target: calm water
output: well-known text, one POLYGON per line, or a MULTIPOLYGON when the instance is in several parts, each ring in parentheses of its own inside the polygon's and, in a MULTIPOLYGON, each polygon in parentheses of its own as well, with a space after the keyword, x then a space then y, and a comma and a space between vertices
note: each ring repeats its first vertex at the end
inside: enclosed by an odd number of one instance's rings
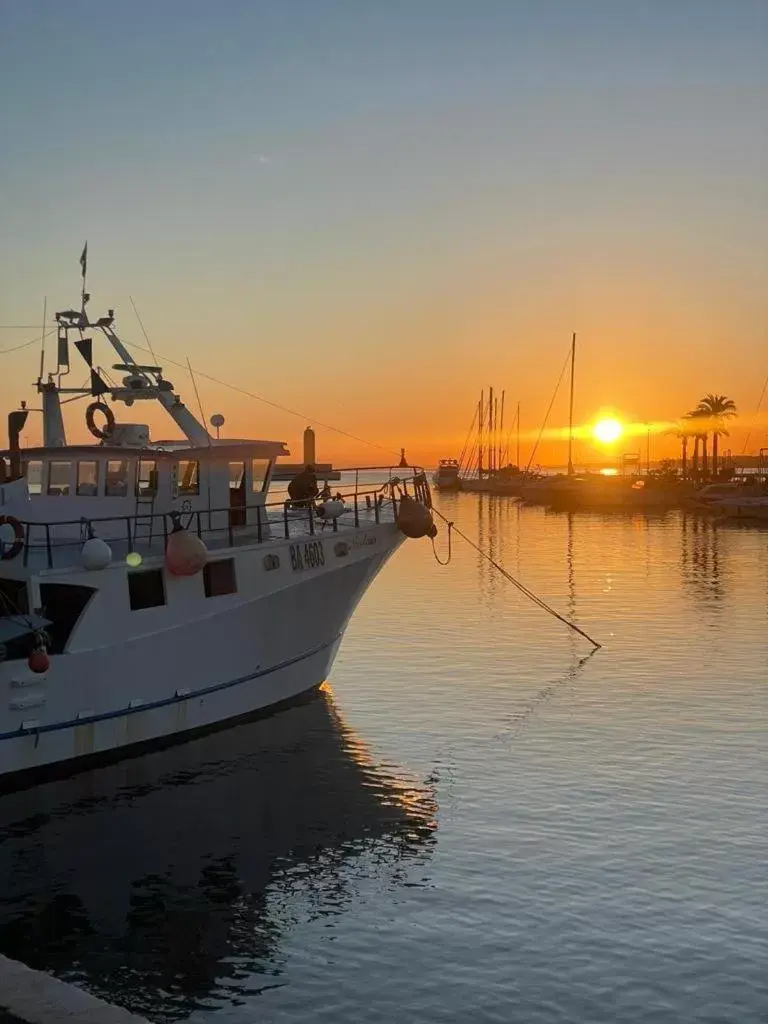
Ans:
POLYGON ((162 1021, 229 1024, 307 1020, 327 1022, 723 1022, 762 1024, 768 1019, 768 683, 768 532, 715 525, 690 516, 568 516, 475 495, 441 496, 439 507, 523 580, 606 645, 585 661, 589 646, 532 606, 458 540, 450 568, 436 566, 428 542, 409 542, 375 583, 352 623, 326 694, 270 719, 70 781, 0 799, 0 949, 162 1021))

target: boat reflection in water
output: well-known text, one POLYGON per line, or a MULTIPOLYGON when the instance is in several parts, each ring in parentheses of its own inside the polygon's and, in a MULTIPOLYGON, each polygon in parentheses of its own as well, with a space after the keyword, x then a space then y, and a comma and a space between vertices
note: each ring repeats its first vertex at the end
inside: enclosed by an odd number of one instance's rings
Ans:
POLYGON ((432 787, 409 782, 374 764, 362 743, 341 719, 325 686, 311 701, 268 718, 114 766, 0 798, 0 951, 84 986, 107 999, 162 1020, 180 1020, 200 1007, 228 1001, 280 983, 282 942, 295 922, 338 912, 348 903, 361 872, 396 884, 433 852, 436 804, 432 787))

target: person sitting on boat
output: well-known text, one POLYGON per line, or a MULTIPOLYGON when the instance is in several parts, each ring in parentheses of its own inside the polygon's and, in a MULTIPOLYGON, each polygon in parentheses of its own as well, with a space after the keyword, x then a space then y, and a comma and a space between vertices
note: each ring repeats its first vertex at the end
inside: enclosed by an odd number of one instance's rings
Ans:
POLYGON ((291 503, 294 507, 310 505, 319 494, 319 490, 315 473, 314 466, 308 464, 305 469, 299 472, 290 482, 288 486, 288 493, 291 503))

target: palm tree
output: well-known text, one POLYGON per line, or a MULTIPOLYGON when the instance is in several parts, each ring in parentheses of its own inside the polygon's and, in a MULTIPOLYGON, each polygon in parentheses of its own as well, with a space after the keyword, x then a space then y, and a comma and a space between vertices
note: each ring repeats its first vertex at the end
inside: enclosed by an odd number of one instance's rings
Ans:
POLYGON ((691 417, 690 414, 686 414, 680 421, 674 431, 675 436, 681 441, 681 478, 686 481, 688 474, 688 444, 693 434, 693 432, 690 421, 691 417))
POLYGON ((709 393, 701 399, 695 412, 699 416, 708 420, 712 436, 712 461, 713 475, 717 476, 718 458, 718 436, 728 436, 728 432, 725 426, 725 421, 737 415, 737 409, 733 400, 724 395, 709 393))
POLYGON ((705 415, 698 407, 685 415, 685 419, 691 423, 690 429, 694 442, 692 461, 691 465, 692 471, 692 476, 695 480, 700 476, 706 476, 708 459, 707 456, 707 432, 703 431, 696 421, 700 421, 704 419, 705 415), (699 447, 701 442, 702 444, 702 460, 701 473, 699 470, 699 447))

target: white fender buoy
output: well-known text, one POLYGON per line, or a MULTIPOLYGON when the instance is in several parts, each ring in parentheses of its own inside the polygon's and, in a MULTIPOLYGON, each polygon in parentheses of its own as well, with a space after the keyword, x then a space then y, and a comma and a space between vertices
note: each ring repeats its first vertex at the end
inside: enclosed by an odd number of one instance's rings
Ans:
POLYGON ((86 570, 93 571, 102 570, 108 566, 112 559, 112 551, 108 544, 102 539, 96 537, 92 537, 85 541, 81 550, 81 558, 83 566, 86 570))
POLYGON ((316 512, 319 517, 326 519, 337 519, 345 510, 345 504, 342 500, 333 499, 323 503, 317 507, 316 512))

